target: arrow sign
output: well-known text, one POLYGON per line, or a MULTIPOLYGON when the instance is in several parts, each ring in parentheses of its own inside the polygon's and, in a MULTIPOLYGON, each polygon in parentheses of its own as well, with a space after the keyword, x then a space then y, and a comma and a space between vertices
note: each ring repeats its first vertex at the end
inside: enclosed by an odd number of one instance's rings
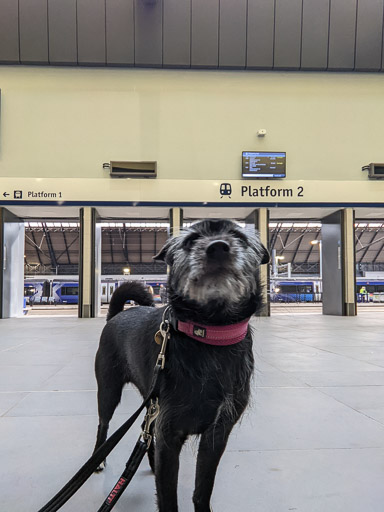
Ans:
POLYGON ((4 197, 11 195, 9 193, 5 192, 3 194, 4 197))

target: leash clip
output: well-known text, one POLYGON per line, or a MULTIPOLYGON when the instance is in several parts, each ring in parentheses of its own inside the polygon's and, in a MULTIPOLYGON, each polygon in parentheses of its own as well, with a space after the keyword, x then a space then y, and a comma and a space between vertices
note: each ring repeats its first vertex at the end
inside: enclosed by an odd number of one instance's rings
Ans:
POLYGON ((165 354, 167 346, 168 339, 170 338, 170 324, 169 320, 165 319, 166 314, 169 308, 166 308, 163 315, 162 321, 160 325, 160 328, 158 332, 162 338, 162 343, 160 351, 157 360, 156 365, 160 366, 163 371, 165 364, 165 354))
POLYGON ((143 430, 141 434, 142 439, 146 443, 148 448, 149 448, 152 440, 152 436, 150 432, 150 428, 152 424, 157 418, 160 412, 160 408, 158 402, 158 398, 155 400, 151 399, 150 405, 145 416, 143 430))
MULTIPOLYGON (((163 337, 162 345, 158 356, 156 364, 160 366, 162 371, 164 369, 165 365, 165 353, 167 345, 168 340, 170 336, 169 332, 163 331, 161 328, 161 333, 163 337)), ((168 326, 168 331, 169 329, 169 324, 168 326)))

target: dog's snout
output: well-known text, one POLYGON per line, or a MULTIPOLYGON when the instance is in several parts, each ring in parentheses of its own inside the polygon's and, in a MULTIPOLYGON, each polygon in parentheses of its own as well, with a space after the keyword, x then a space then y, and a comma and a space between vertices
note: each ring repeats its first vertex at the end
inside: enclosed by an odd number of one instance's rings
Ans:
POLYGON ((229 254, 230 250, 230 244, 222 240, 216 240, 209 243, 206 249, 206 253, 208 257, 209 258, 218 260, 222 260, 226 258, 229 254))

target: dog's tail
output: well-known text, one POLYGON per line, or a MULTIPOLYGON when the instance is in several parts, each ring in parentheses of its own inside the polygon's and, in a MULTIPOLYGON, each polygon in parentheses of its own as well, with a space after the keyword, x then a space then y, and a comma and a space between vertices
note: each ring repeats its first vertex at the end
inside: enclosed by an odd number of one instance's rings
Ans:
POLYGON ((142 283, 135 281, 130 281, 119 286, 112 295, 107 316, 107 321, 108 321, 124 309, 125 303, 129 300, 131 300, 142 306, 154 306, 153 297, 151 293, 146 289, 142 283))

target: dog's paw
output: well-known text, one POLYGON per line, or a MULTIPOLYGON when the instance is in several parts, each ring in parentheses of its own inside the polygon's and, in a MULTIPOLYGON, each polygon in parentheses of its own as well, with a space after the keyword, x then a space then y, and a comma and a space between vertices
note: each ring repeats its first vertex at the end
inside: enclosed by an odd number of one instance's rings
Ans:
POLYGON ((104 461, 95 469, 95 473, 99 473, 104 470, 106 466, 106 462, 104 461))

